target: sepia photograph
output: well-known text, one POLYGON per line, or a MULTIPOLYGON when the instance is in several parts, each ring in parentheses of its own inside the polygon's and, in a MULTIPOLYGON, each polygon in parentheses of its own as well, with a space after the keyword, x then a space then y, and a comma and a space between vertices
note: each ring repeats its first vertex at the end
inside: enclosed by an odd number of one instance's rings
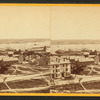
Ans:
POLYGON ((100 7, 76 6, 0 6, 0 93, 52 93, 66 93, 73 94, 71 93, 80 94, 95 94, 93 93, 100 94, 100 29, 99 24, 100 26, 100 7))
POLYGON ((50 8, 48 7, 34 6, 0 6, 0 93, 49 93, 50 91, 50 70, 49 66, 50 56, 50 8))
POLYGON ((64 6, 58 7, 60 6, 56 7, 52 7, 51 10, 51 48, 50 65, 49 63, 50 69, 50 74, 51 72, 50 79, 51 86, 50 90, 50 93, 74 93, 81 94, 79 93, 87 94, 100 93, 100 11, 100 7, 78 7, 64 6))

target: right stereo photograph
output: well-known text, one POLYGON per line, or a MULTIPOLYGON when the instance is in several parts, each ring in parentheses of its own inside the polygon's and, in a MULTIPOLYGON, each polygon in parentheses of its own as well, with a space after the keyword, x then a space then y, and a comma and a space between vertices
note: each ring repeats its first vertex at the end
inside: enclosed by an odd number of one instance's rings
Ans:
POLYGON ((94 93, 100 93, 100 7, 85 7, 79 6, 81 7, 61 6, 55 6, 51 7, 51 12, 50 16, 51 20, 51 26, 50 30, 51 36, 51 46, 50 65, 49 63, 50 69, 50 85, 51 83, 50 93, 85 93, 89 94, 94 93))

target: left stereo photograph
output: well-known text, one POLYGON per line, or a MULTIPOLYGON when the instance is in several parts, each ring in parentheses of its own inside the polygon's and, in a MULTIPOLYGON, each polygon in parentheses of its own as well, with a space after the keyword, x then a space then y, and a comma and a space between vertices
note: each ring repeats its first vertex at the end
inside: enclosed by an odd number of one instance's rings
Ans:
POLYGON ((42 6, 0 6, 0 93, 49 93, 50 91, 50 70, 49 66, 50 56, 50 7, 42 6))

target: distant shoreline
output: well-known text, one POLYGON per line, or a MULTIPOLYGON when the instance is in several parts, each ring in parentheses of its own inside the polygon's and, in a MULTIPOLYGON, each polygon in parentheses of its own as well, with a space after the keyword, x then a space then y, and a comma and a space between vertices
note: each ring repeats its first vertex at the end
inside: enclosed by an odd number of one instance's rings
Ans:
POLYGON ((56 45, 60 44, 59 45, 73 44, 100 44, 100 40, 96 40, 84 39, 72 39, 74 40, 70 39, 65 39, 67 40, 63 39, 65 40, 53 40, 52 39, 51 44, 56 45))
POLYGON ((42 39, 38 38, 34 38, 36 39, 0 39, 0 44, 4 44, 17 43, 27 43, 38 42, 42 42, 49 41, 49 39, 44 39, 40 38, 42 39))

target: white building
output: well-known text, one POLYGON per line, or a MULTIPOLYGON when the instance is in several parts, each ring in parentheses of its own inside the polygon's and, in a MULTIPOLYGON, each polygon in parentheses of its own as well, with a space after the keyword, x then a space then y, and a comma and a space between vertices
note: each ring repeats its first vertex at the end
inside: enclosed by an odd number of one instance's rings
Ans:
POLYGON ((71 64, 69 60, 68 60, 64 62, 62 61, 58 63, 51 62, 50 64, 51 78, 64 78, 69 76, 70 73, 71 75, 71 64))

